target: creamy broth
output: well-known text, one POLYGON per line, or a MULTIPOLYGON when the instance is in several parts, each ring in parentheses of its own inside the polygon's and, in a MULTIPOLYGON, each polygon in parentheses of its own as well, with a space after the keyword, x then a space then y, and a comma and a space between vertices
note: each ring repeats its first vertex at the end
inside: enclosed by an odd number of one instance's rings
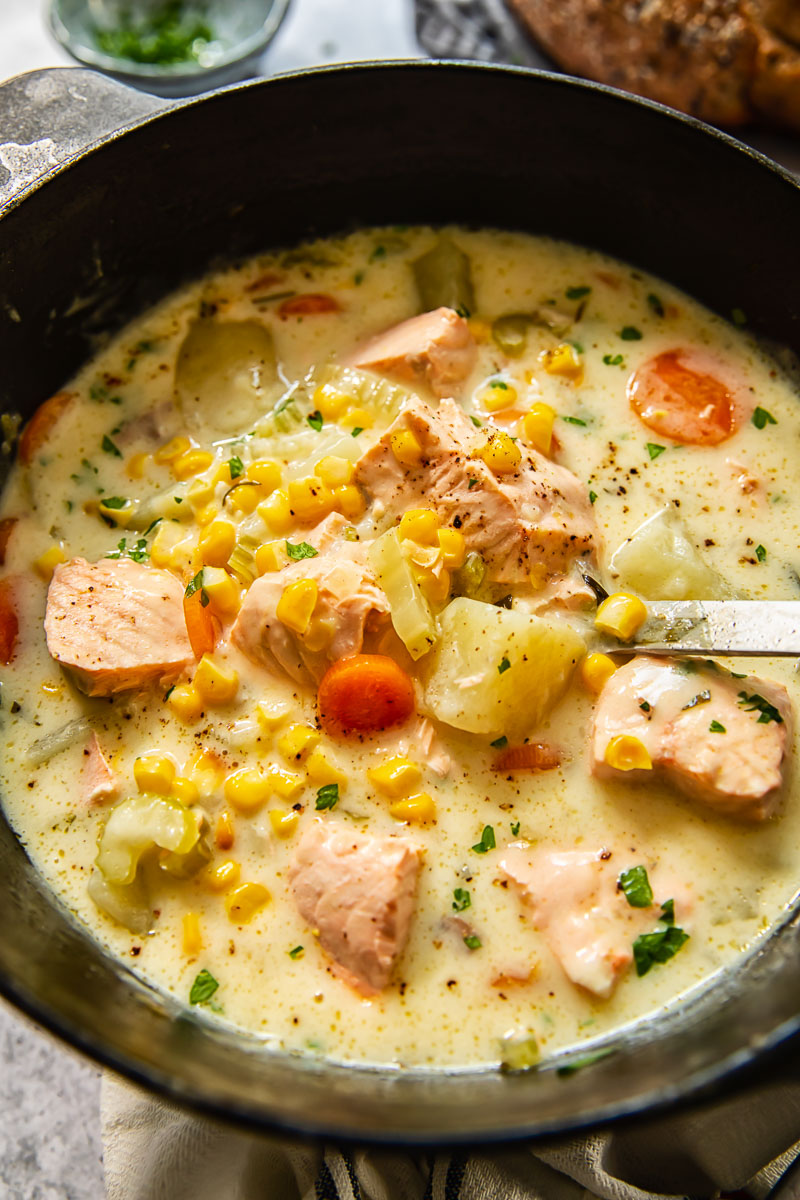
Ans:
MULTIPOLYGON (((498 736, 460 730, 430 716, 417 681, 418 710, 429 715, 359 738, 318 728, 316 690, 249 656, 229 638, 233 616, 220 611, 214 662, 239 678, 233 697, 193 717, 175 707, 196 667, 178 673, 176 694, 165 685, 88 699, 48 652, 43 627, 50 571, 61 560, 130 561, 170 572, 183 588, 199 573, 198 538, 211 519, 229 521, 251 549, 286 544, 306 546, 317 519, 281 521, 271 485, 252 480, 257 506, 231 492, 257 461, 278 463, 281 487, 310 476, 325 456, 357 462, 379 441, 408 395, 437 404, 426 385, 385 373, 388 391, 352 398, 337 416, 320 414, 320 386, 352 395, 332 368, 368 338, 422 311, 412 264, 436 244, 438 231, 374 229, 229 267, 174 295, 123 331, 64 389, 70 397, 25 463, 16 463, 2 501, 2 518, 18 518, 9 535, 3 572, 12 582, 20 629, 15 654, 2 673, 4 810, 28 853, 63 902, 138 973, 187 1001, 201 971, 219 984, 202 1008, 208 1019, 233 1022, 272 1044, 336 1060, 449 1068, 499 1064, 506 1045, 534 1037, 542 1057, 659 1011, 752 947, 784 911, 795 893, 800 843, 800 810, 792 791, 793 744, 789 738, 779 811, 761 824, 740 823, 681 793, 656 770, 646 782, 591 776, 589 731, 597 698, 576 668, 562 697, 525 736, 560 750, 560 765, 544 771, 497 772, 498 736), (629 965, 607 999, 569 981, 542 928, 499 865, 512 841, 538 852, 608 849, 612 876, 644 864, 656 901, 646 913, 632 908, 630 940, 658 926, 659 904, 673 897, 676 923, 690 935, 677 954, 640 976, 629 965), (422 849, 410 935, 382 992, 364 996, 342 979, 291 898, 290 865, 305 831, 316 820, 348 830, 404 838, 422 849), (157 853, 144 856, 138 877, 146 886, 152 927, 134 934, 99 909, 87 891, 102 832, 115 805, 139 794, 133 764, 146 754, 169 755, 178 777, 191 781, 184 798, 205 811, 210 861, 182 879, 161 870, 157 853), (181 346, 199 314, 206 323, 255 322, 271 333, 277 367, 228 379, 229 395, 204 411, 175 404, 175 370, 181 346), (420 769, 413 791, 432 798, 436 819, 402 821, 367 772, 399 755, 420 769), (225 781, 238 770, 259 767, 284 771, 282 789, 248 809, 232 803, 225 781), (87 738, 91 730, 117 780, 118 792, 107 800, 86 797, 87 738), (42 740, 78 717, 86 720, 52 755, 42 740), (293 756, 285 735, 296 725, 316 732, 293 756), (231 910, 231 896, 242 883, 260 884, 270 894, 249 893, 231 910), (317 808, 326 780, 339 782, 332 808, 317 808), (497 845, 480 846, 487 825, 497 845), (307 293, 333 300, 300 304, 307 293)), ((599 532, 594 573, 613 585, 610 557, 649 518, 668 509, 727 595, 793 600, 799 517, 792 456, 800 438, 800 409, 793 386, 751 338, 669 286, 602 255, 543 238, 457 229, 446 232, 471 263, 475 310, 463 315, 477 349, 470 375, 451 393, 484 431, 495 427, 525 442, 521 421, 535 403, 555 411, 552 457, 581 481, 599 532), (690 347, 719 361, 736 399, 736 429, 717 445, 683 445, 646 427, 630 406, 625 383, 642 364, 677 347, 690 347), (508 314, 530 314, 513 346, 493 322, 508 314), (486 408, 497 391, 517 394, 507 410, 486 408)), ((350 490, 339 503, 349 539, 368 544, 394 523, 371 504, 368 488, 335 483, 350 490)), ((413 662, 386 623, 369 648, 394 656, 415 682, 425 674, 425 656, 413 662)), ((538 614, 577 631, 591 649, 594 609, 549 607, 538 614)), ((792 662, 761 660, 754 673, 798 693, 792 662)), ((508 585, 513 611, 537 612, 537 587, 508 585)))

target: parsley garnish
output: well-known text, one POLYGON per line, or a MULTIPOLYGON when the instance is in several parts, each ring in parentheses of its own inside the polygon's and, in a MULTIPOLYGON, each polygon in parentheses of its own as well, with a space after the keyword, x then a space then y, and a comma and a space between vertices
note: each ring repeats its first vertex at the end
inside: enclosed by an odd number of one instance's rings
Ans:
POLYGON ((362 270, 357 272, 356 272, 353 278, 354 284, 358 287, 363 281, 365 272, 362 270))
POLYGON ((614 1052, 612 1049, 604 1049, 596 1052, 587 1054, 570 1061, 570 1062, 558 1067, 556 1073, 560 1077, 567 1077, 588 1066, 607 1057, 614 1052))
POLYGON ((655 314, 660 317, 664 317, 665 313, 663 304, 660 298, 654 293, 649 293, 647 297, 647 303, 655 314))
POLYGON ((651 711, 651 707, 650 703, 645 700, 642 700, 639 705, 640 709, 646 713, 648 713, 651 711))
POLYGON ((662 445, 651 443, 647 443, 646 446, 650 459, 653 460, 660 456, 666 449, 666 447, 662 445))
POLYGON ((567 288, 565 294, 567 299, 572 300, 578 300, 590 294, 592 289, 588 286, 572 286, 567 288))
POLYGON ((115 496, 101 498, 100 502, 104 507, 113 510, 119 510, 125 507, 129 502, 126 498, 115 496))
POLYGON ((613 355, 609 354, 605 354, 602 361, 605 365, 616 366, 624 366, 624 359, 622 354, 617 353, 613 355))
POLYGON ((643 335, 639 329, 633 326, 624 326, 620 331, 619 335, 623 341, 632 341, 641 340, 643 335))
POLYGON ((494 748, 501 749, 507 746, 508 742, 507 736, 502 735, 489 744, 494 748))
POLYGON ((640 935, 633 944, 633 952, 637 975, 640 977, 647 974, 654 965, 665 963, 676 954, 690 937, 686 932, 674 925, 670 925, 666 929, 640 935))
POLYGON ((202 969, 198 974, 192 984, 189 997, 189 1001, 191 1005, 207 1004, 215 994, 219 986, 218 982, 207 969, 202 969))
POLYGON ((122 453, 108 435, 104 435, 101 444, 101 449, 105 452, 121 459, 122 453))
POLYGON ((731 317, 734 323, 738 326, 742 326, 747 323, 747 319, 746 315, 742 309, 738 307, 736 307, 731 310, 731 317))
POLYGON ((469 477, 468 482, 468 490, 470 490, 477 485, 479 481, 476 477, 469 477))
POLYGON ((596 501, 597 497, 597 493, 590 489, 589 494, 589 499, 592 506, 596 501))
POLYGON ((489 386, 496 389, 507 391, 508 389, 508 384, 501 380, 491 380, 489 386))
POLYGON ((470 310, 464 305, 461 305, 456 307, 455 311, 462 319, 467 320, 470 318, 471 314, 470 310))
POLYGON ((674 925, 674 899, 670 899, 662 904, 661 912, 658 919, 668 925, 674 925))
POLYGON ((757 405, 753 413, 751 420, 753 425, 760 430, 764 429, 767 424, 777 424, 776 420, 769 411, 757 405))
POLYGON ((189 598, 200 589, 200 598, 202 607, 206 607, 209 603, 210 599, 204 588, 204 568, 201 568, 199 572, 195 575, 187 586, 185 592, 185 597, 189 598))
POLYGON ((463 938, 464 943, 469 950, 473 951, 481 947, 482 944, 480 939, 477 935, 471 934, 473 935, 465 935, 463 938))
POLYGON ((748 695, 746 691, 741 691, 738 695, 738 703, 749 712, 756 711, 760 713, 757 722, 766 724, 773 721, 779 724, 783 723, 783 718, 776 707, 768 703, 764 697, 756 693, 748 695))
POLYGON ((483 427, 481 421, 475 416, 470 414, 470 419, 475 427, 479 428, 483 427))
POLYGON ((297 561, 318 556, 318 551, 308 543, 303 541, 297 544, 292 544, 287 540, 285 544, 288 557, 293 561, 297 561))
POLYGON ((304 948, 302 945, 298 945, 288 951, 288 954, 291 959, 295 960, 303 956, 304 952, 304 948))
POLYGON ((767 552, 765 548, 762 544, 759 544, 755 550, 756 557, 759 563, 763 563, 767 556, 767 552))
POLYGON ((317 792, 315 807, 316 811, 322 811, 328 809, 333 809, 339 800, 339 785, 335 783, 322 786, 317 792))
POLYGON ((134 561, 140 563, 146 560, 150 556, 145 538, 141 536, 132 547, 128 548, 126 538, 123 538, 118 542, 116 550, 106 555, 107 558, 116 559, 123 557, 129 557, 134 561))
POLYGON ((323 423, 323 418, 321 413, 317 410, 307 415, 307 423, 317 432, 321 431, 323 423))
POLYGON ((454 911, 461 912, 472 906, 470 894, 466 889, 460 888, 456 888, 453 893, 454 898, 452 902, 452 907, 454 911))
POLYGON ((562 415, 561 419, 565 422, 571 424, 584 427, 588 424, 585 420, 572 416, 562 415))
POLYGON ((356 426, 352 429, 351 433, 351 437, 355 438, 363 431, 363 427, 356 426))
POLYGON ((381 244, 377 244, 371 252, 368 262, 372 262, 385 257, 387 252, 385 246, 381 244))
POLYGON ((715 719, 710 722, 709 728, 709 732, 716 733, 726 733, 726 727, 715 719))
POLYGON ((231 480, 235 479, 243 473, 244 467, 242 460, 237 456, 233 456, 228 462, 228 466, 231 480))
POLYGON ((495 835, 492 825, 486 825, 483 830, 480 841, 470 848, 476 853, 483 854, 496 847, 495 835))
POLYGON ((507 657, 503 657, 503 658, 498 666, 498 673, 502 674, 509 669, 511 665, 509 660, 507 657))
POLYGON ((618 886, 625 896, 630 906, 638 908, 650 907, 653 903, 653 895, 646 868, 642 865, 638 865, 621 873, 618 880, 618 886))
POLYGON ((511 834, 515 837, 519 835, 520 829, 520 823, 521 822, 517 821, 510 824, 511 834))
POLYGON ((584 354, 584 348, 583 344, 575 340, 567 342, 575 349, 578 354, 584 354))
POLYGON ((706 689, 700 693, 696 694, 689 702, 682 707, 682 710, 690 709, 694 707, 710 701, 711 699, 710 690, 706 689))

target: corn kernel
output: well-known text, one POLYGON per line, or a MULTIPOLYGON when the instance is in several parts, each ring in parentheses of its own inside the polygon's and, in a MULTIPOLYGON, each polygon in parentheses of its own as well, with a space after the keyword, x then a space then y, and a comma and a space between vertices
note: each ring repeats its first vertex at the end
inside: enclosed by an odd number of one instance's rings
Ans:
POLYGON ((304 522, 317 522, 332 512, 333 500, 330 489, 319 479, 314 476, 310 476, 302 479, 290 481, 287 488, 290 510, 297 519, 304 522))
POLYGON ((269 798, 272 788, 270 778, 257 767, 247 767, 238 770, 227 777, 224 787, 225 800, 240 812, 249 813, 257 811, 269 798))
POLYGON ((495 412, 513 407, 517 400, 517 391, 515 387, 502 380, 493 380, 482 391, 480 397, 481 403, 488 412, 495 412))
POLYGON ((293 772, 277 767, 271 767, 267 773, 267 777, 271 790, 282 799, 289 800, 295 800, 304 789, 305 782, 302 776, 293 772))
POLYGON ((286 839, 294 835, 296 831, 299 820, 299 815, 297 812, 280 809, 274 809, 269 812, 270 821, 273 831, 278 837, 286 839))
POLYGON ((414 468, 420 465, 422 461, 422 448, 418 439, 411 430, 395 430, 390 436, 390 445, 395 458, 401 465, 414 468))
POLYGON ((578 382, 583 378, 584 368, 577 351, 570 343, 565 342, 552 349, 542 351, 538 357, 539 362, 548 374, 564 377, 578 382))
POLYGON ((166 464, 174 461, 192 448, 190 439, 184 436, 178 436, 161 446, 153 455, 154 461, 159 464, 166 464))
POLYGON ((339 785, 340 790, 345 789, 347 782, 347 776, 328 760, 324 752, 319 746, 315 746, 305 761, 305 768, 309 782, 318 787, 335 783, 339 785))
POLYGON ((394 756, 379 766, 368 769, 367 773, 369 780, 382 792, 393 799, 405 796, 421 783, 422 773, 419 767, 402 756, 394 756))
POLYGON ((331 488, 342 486, 352 482, 354 471, 353 463, 346 458, 333 455, 324 456, 314 467, 315 475, 331 488))
POLYGON ((469 457, 482 459, 494 474, 500 475, 513 472, 517 470, 521 461, 521 453, 515 442, 507 433, 500 431, 494 431, 489 434, 488 441, 481 447, 473 451, 469 457))
POLYGON ((233 846, 235 838, 233 823, 229 813, 223 811, 218 817, 215 830, 215 843, 218 848, 224 850, 228 850, 233 846))
POLYGON ((332 501, 334 510, 351 520, 355 520, 362 516, 366 509, 366 504, 363 494, 355 484, 346 484, 332 488, 332 501))
POLYGON ((53 545, 35 560, 33 565, 38 575, 45 581, 49 581, 57 565, 66 561, 65 554, 59 545, 53 545))
POLYGON ((473 317, 468 320, 469 329, 474 340, 480 344, 486 343, 491 335, 491 327, 490 323, 482 319, 473 317))
POLYGON ((198 720, 204 708, 204 704, 196 688, 191 684, 177 684, 170 692, 167 701, 168 705, 179 718, 188 723, 193 723, 198 720))
POLYGON ((620 592, 608 596, 599 606, 595 619, 596 628, 626 641, 630 641, 647 618, 647 610, 644 604, 637 596, 628 593, 620 592))
POLYGON ((224 761, 214 749, 203 749, 195 757, 192 762, 192 776, 198 783, 203 791, 212 792, 220 788, 225 777, 224 761))
POLYGON ((277 748, 284 757, 289 760, 301 761, 310 752, 320 739, 320 734, 316 729, 310 726, 301 724, 293 724, 286 729, 277 740, 277 748))
POLYGON ((182 941, 184 954, 190 957, 196 956, 202 948, 203 944, 201 933, 199 915, 195 912, 188 912, 183 916, 182 925, 182 941))
POLYGON ((229 919, 236 924, 246 924, 271 900, 270 894, 266 887, 257 883, 247 882, 241 884, 228 894, 225 903, 229 919))
POLYGON ((652 761, 646 747, 638 738, 628 735, 619 735, 610 739, 604 754, 604 760, 606 764, 617 770, 623 771, 652 769, 652 761))
POLYGON ((313 396, 313 402, 315 409, 319 411, 325 420, 336 420, 348 405, 352 404, 354 398, 346 393, 342 392, 333 385, 326 383, 317 387, 313 396))
POLYGON ((223 706, 230 703, 235 698, 239 685, 238 673, 234 670, 223 667, 213 661, 209 655, 204 654, 199 663, 194 675, 193 684, 202 700, 208 705, 214 707, 223 706))
POLYGON ((202 528, 213 522, 219 514, 219 509, 215 501, 201 507, 196 511, 195 516, 196 523, 202 528))
POLYGON ((184 805, 190 806, 198 802, 200 793, 197 784, 192 780, 183 776, 179 776, 174 779, 169 792, 184 805))
POLYGON ((142 478, 148 462, 149 455, 145 453, 138 453, 131 456, 126 465, 126 473, 129 479, 137 480, 142 478))
POLYGON ((580 666, 580 672, 583 683, 591 691, 597 694, 601 692, 610 678, 617 668, 617 664, 608 656, 601 653, 591 653, 583 659, 580 666))
POLYGON ((265 523, 275 534, 283 534, 289 531, 293 524, 293 520, 287 492, 282 489, 277 489, 268 499, 259 503, 257 511, 265 523))
POLYGON ((285 542, 276 540, 262 545, 255 551, 255 562, 259 575, 278 571, 289 561, 285 549, 285 542))
POLYGON ((226 565, 234 548, 236 540, 236 529, 232 522, 225 520, 214 520, 204 528, 200 536, 198 544, 202 562, 206 565, 222 568, 226 565))
POLYGON ((162 795, 169 795, 176 776, 176 767, 174 761, 165 755, 154 753, 139 756, 134 762, 133 773, 136 784, 140 792, 152 792, 162 795))
POLYGON ((239 586, 229 573, 221 567, 206 566, 203 571, 203 590, 208 597, 210 607, 212 612, 224 618, 234 615, 239 609, 241 602, 241 590, 239 586))
POLYGON ((318 590, 316 582, 310 579, 300 579, 288 585, 283 591, 276 608, 276 616, 287 628, 300 635, 307 631, 318 597, 318 590))
POLYGON ((226 860, 207 871, 204 878, 207 885, 213 892, 223 892, 237 883, 241 872, 240 864, 232 860, 226 860))
POLYGON ((520 422, 518 431, 524 442, 543 454, 547 455, 551 452, 553 427, 556 414, 554 409, 546 403, 535 403, 520 422))
POLYGON ((451 570, 460 568, 464 563, 466 556, 466 542, 463 534, 457 529, 445 528, 438 531, 438 541, 443 557, 444 566, 451 570))
POLYGON ((374 422, 373 416, 369 411, 362 408, 355 407, 348 410, 339 420, 339 424, 346 428, 352 428, 367 429, 371 428, 374 422))
POLYGON ((246 481, 236 483, 226 495, 224 503, 234 510, 247 515, 252 514, 259 504, 263 497, 263 492, 260 485, 246 481))
POLYGON ((425 597, 431 605, 437 608, 443 607, 449 598, 451 582, 450 573, 445 569, 441 569, 437 572, 416 568, 414 572, 418 583, 425 597))
POLYGON ((399 520, 398 534, 401 539, 408 539, 423 545, 436 546, 439 529, 439 523, 437 515, 432 509, 408 509, 399 520))
POLYGON ((186 492, 186 498, 194 510, 203 507, 213 500, 215 495, 216 490, 214 484, 205 479, 198 479, 190 485, 186 492))
POLYGON ((260 701, 256 707, 256 714, 259 721, 266 730, 274 731, 286 722, 292 707, 286 702, 277 701, 260 701))
POLYGON ((193 448, 182 454, 173 461, 171 465, 172 474, 177 480, 182 481, 199 474, 207 469, 213 461, 213 456, 211 452, 196 448, 193 448))
POLYGON ((264 459, 255 461, 247 468, 246 475, 247 479, 256 482, 261 486, 262 494, 271 493, 281 486, 283 474, 279 464, 271 460, 264 459))
POLYGON ((336 631, 336 619, 332 614, 326 617, 318 616, 312 616, 307 629, 303 636, 303 642, 306 649, 312 652, 317 652, 325 649, 329 646, 336 631))
POLYGON ((396 801, 389 807, 390 815, 395 819, 400 821, 422 823, 433 821, 436 816, 436 806, 431 796, 426 793, 419 793, 396 801))

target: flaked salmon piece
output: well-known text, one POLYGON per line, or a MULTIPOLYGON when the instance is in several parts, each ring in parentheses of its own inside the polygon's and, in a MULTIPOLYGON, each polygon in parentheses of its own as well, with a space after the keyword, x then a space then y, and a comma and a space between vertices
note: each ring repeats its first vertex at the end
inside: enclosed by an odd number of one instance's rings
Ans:
POLYGON ((120 791, 120 780, 108 763, 101 749, 96 733, 92 731, 83 752, 81 779, 83 797, 87 803, 103 803, 117 797, 120 791))
POLYGON ((289 872, 293 899, 302 918, 315 930, 322 948, 333 958, 335 974, 364 996, 374 995, 387 986, 394 966, 406 944, 414 906, 414 896, 420 863, 420 849, 407 839, 375 836, 349 830, 341 825, 316 819, 301 839, 289 872))
POLYGON ((317 556, 290 563, 279 571, 261 576, 250 586, 232 630, 232 640, 252 660, 268 667, 278 664, 296 681, 307 684, 319 679, 331 662, 361 651, 365 631, 388 619, 388 601, 367 561, 365 544, 348 541, 341 535, 348 522, 334 513, 306 535, 306 541, 318 551, 317 556), (277 608, 286 586, 301 579, 312 579, 317 586, 318 595, 312 623, 303 636, 286 627, 277 616, 277 608))
POLYGON ((410 401, 383 436, 356 464, 355 479, 370 494, 377 510, 397 519, 408 509, 423 506, 435 509, 442 524, 453 525, 463 533, 469 550, 481 554, 492 581, 512 584, 528 581, 532 569, 542 567, 548 576, 564 573, 578 556, 592 557, 599 539, 587 489, 572 472, 518 442, 522 458, 517 471, 497 476, 481 458, 469 456, 487 443, 487 428, 477 429, 458 404, 444 399, 436 411, 418 397, 410 401), (421 462, 414 467, 400 464, 392 451, 392 433, 410 429, 421 446, 421 462))
POLYGON ((374 371, 414 383, 425 383, 437 397, 454 396, 474 367, 477 357, 477 348, 466 321, 451 308, 441 307, 407 320, 377 335, 359 347, 344 360, 344 365, 374 371))
POLYGON ((652 777, 652 770, 620 770, 606 761, 610 740, 622 734, 639 739, 646 749, 654 769, 662 771, 679 789, 719 812, 744 821, 761 822, 772 816, 778 805, 787 745, 790 741, 793 717, 789 696, 783 685, 749 676, 737 679, 717 669, 699 668, 674 659, 640 655, 615 672, 602 691, 595 710, 591 740, 592 770, 599 777, 641 782, 652 777))
POLYGON ((79 689, 91 696, 105 696, 175 678, 193 658, 183 613, 183 586, 168 572, 123 558, 90 563, 78 557, 56 568, 48 592, 44 626, 48 649, 53 658, 70 671, 79 689))

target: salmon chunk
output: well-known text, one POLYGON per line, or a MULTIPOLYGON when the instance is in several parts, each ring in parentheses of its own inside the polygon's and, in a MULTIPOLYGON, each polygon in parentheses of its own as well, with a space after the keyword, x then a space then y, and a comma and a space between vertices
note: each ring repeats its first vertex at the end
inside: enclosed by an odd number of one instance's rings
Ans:
POLYGON ((632 961, 632 944, 636 936, 653 922, 652 912, 643 918, 643 910, 632 910, 617 886, 619 868, 612 865, 607 852, 599 851, 542 852, 522 843, 508 845, 500 864, 502 874, 517 886, 524 904, 530 909, 533 921, 571 982, 602 998, 609 997, 620 977, 632 961))
POLYGON ((642 781, 652 777, 652 770, 661 771, 679 789, 718 812, 746 821, 760 822, 769 818, 777 808, 787 745, 791 735, 792 711, 788 694, 781 684, 752 677, 736 678, 719 670, 655 656, 638 656, 612 674, 597 702, 591 738, 592 770, 597 777, 642 781), (619 770, 610 742, 619 735, 638 739, 652 762, 652 769, 619 770))
POLYGON ((307 542, 317 553, 257 579, 248 591, 232 630, 232 640, 252 660, 268 667, 278 664, 296 681, 307 684, 319 679, 332 661, 360 652, 366 631, 388 620, 389 604, 367 560, 365 544, 345 540, 341 533, 348 523, 340 516, 334 513, 307 535, 307 542), (312 580, 318 590, 313 616, 304 631, 285 625, 278 615, 278 608, 286 587, 301 580, 312 580))
POLYGON ((56 568, 48 591, 45 621, 45 631, 48 649, 53 658, 70 671, 78 688, 89 696, 107 696, 175 678, 193 658, 183 614, 183 588, 177 579, 167 572, 123 558, 89 563, 78 557, 56 568))
POLYGON ((409 382, 426 384, 437 397, 453 396, 474 368, 477 357, 477 349, 466 321, 451 308, 441 307, 400 323, 366 342, 345 359, 345 365, 389 375, 409 382))
POLYGON ((335 974, 363 995, 373 995, 385 988, 406 942, 414 906, 414 896, 420 863, 420 849, 407 839, 368 835, 316 819, 302 838, 289 872, 292 894, 301 917, 316 931, 321 947, 333 958, 335 974))
POLYGON ((492 581, 512 584, 528 581, 532 568, 544 566, 549 574, 565 572, 576 557, 593 555, 598 535, 586 488, 573 473, 517 441, 522 456, 516 471, 497 475, 477 454, 487 443, 489 428, 477 429, 457 403, 445 399, 437 410, 416 397, 398 416, 384 435, 356 464, 355 480, 371 495, 377 510, 397 519, 409 508, 425 506, 435 509, 442 524, 452 524, 463 533, 469 550, 481 554, 492 581), (418 465, 407 466, 397 460, 391 446, 394 433, 409 430, 422 448, 418 465))
POLYGON ((120 786, 119 779, 107 761, 100 746, 96 733, 92 731, 83 753, 81 780, 83 797, 89 804, 106 802, 119 796, 120 786))

